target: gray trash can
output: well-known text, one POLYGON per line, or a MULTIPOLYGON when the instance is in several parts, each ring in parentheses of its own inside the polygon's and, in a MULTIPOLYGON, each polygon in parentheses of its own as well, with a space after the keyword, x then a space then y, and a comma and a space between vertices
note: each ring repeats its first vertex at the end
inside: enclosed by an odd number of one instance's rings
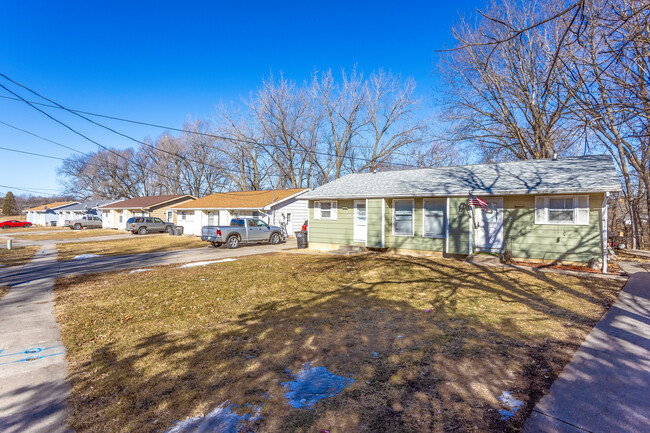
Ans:
POLYGON ((174 229, 175 236, 176 235, 182 235, 183 233, 184 227, 182 226, 176 226, 174 229))
POLYGON ((307 231, 296 231, 295 234, 297 241, 297 246, 300 250, 301 249, 307 248, 308 244, 308 240, 307 231))

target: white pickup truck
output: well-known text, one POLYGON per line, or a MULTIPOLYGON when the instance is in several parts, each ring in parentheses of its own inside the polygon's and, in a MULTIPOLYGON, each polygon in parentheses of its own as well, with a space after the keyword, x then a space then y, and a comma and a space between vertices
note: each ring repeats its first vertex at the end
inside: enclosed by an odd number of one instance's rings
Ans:
POLYGON ((87 215, 77 219, 71 220, 65 220, 65 226, 70 228, 74 230, 79 230, 83 228, 102 228, 102 222, 101 218, 95 216, 87 215))
POLYGON ((257 218, 235 218, 231 220, 230 226, 206 226, 202 227, 201 240, 210 242, 215 248, 220 246, 225 243, 229 248, 237 248, 241 243, 264 242, 268 242, 272 244, 278 244, 283 240, 281 227, 276 226, 272 226, 257 218))

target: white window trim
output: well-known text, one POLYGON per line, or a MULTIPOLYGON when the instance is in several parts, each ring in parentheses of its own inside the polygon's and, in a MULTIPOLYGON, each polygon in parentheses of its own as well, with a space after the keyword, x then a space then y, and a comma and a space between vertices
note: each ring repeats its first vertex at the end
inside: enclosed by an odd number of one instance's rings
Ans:
POLYGON ((582 226, 589 225, 589 220, 590 204, 589 195, 581 194, 575 195, 560 195, 540 196, 536 196, 534 203, 534 211, 536 212, 537 208, 536 203, 536 198, 541 198, 545 200, 544 207, 544 221, 539 221, 535 220, 535 225, 563 225, 567 226, 578 225, 582 226), (557 222, 549 220, 549 209, 550 211, 549 200, 550 198, 564 199, 571 198, 573 201, 573 218, 572 222, 557 222), (584 223, 577 223, 578 216, 579 202, 579 197, 586 197, 587 203, 587 221, 584 223))
POLYGON ((448 208, 448 204, 445 200, 445 207, 442 212, 443 212, 443 219, 444 217, 443 223, 444 233, 441 235, 430 235, 426 234, 425 229, 425 205, 427 201, 437 201, 435 200, 441 201, 445 199, 439 198, 424 198, 422 205, 422 237, 436 239, 445 239, 447 236, 447 218, 448 220, 446 209, 448 208))
POLYGON ((314 220, 337 220, 337 200, 318 200, 320 201, 315 201, 314 206, 314 220), (321 210, 321 203, 330 203, 330 217, 326 218, 322 217, 321 210))
POLYGON ((415 212, 414 199, 392 199, 392 235, 396 237, 415 237, 415 212), (395 222, 396 202, 399 201, 410 201, 412 210, 412 234, 408 235, 402 234, 395 234, 395 222))

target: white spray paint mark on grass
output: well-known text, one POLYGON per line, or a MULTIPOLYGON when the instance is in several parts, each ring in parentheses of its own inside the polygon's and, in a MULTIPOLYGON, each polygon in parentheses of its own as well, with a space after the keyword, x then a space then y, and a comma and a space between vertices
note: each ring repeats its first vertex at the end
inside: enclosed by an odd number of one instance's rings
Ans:
POLYGON ((225 258, 227 259, 223 259, 214 261, 208 261, 189 263, 181 266, 178 268, 188 268, 200 266, 204 266, 212 264, 225 262, 229 262, 237 260, 238 259, 230 258, 225 258))
POLYGON ((313 367, 307 362, 303 367, 295 376, 296 380, 288 382, 283 382, 282 385, 288 390, 285 394, 285 398, 288 400, 290 405, 295 408, 306 408, 310 409, 317 401, 324 398, 331 397, 339 393, 355 380, 353 379, 335 375, 331 373, 324 367, 313 367))
POLYGON ((499 412, 503 420, 507 420, 514 416, 517 411, 523 406, 523 402, 518 400, 514 397, 510 391, 503 391, 501 396, 496 398, 506 406, 510 408, 509 410, 504 409, 500 409, 499 412))
POLYGON ((236 413, 233 409, 239 407, 235 405, 228 405, 224 402, 207 415, 188 418, 183 421, 177 422, 164 433, 201 433, 205 432, 234 433, 240 432, 243 426, 243 422, 247 420, 254 421, 259 418, 261 411, 261 407, 255 405, 251 413, 240 415, 236 413))
POLYGON ((139 273, 140 272, 153 271, 153 269, 135 269, 130 271, 129 274, 139 273))
POLYGON ((92 258, 101 257, 100 255, 92 254, 81 254, 83 255, 78 255, 72 258, 72 260, 78 260, 92 258))

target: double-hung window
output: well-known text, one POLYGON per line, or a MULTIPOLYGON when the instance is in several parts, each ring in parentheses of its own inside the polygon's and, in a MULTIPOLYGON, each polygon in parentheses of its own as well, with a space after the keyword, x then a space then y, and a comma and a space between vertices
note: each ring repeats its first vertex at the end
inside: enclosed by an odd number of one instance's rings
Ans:
POLYGON ((393 235, 400 236, 414 236, 414 200, 410 199, 402 200, 404 199, 393 200, 393 235))
POLYGON ((446 198, 437 198, 433 199, 423 199, 423 236, 439 238, 445 237, 446 215, 445 217, 446 203, 446 198))
POLYGON ((319 220, 337 220, 337 201, 316 201, 314 205, 314 219, 319 220))
POLYGON ((581 225, 589 225, 589 196, 585 195, 578 195, 576 196, 539 196, 535 198, 535 224, 581 225))

